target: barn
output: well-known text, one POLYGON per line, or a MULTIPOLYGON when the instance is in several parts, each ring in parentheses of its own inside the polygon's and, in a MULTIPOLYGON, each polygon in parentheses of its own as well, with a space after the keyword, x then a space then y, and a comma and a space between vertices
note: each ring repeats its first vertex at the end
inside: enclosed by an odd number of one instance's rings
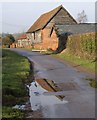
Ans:
MULTIPOLYGON (((32 43, 34 46, 34 48, 39 49, 50 49, 54 50, 58 49, 59 45, 60 47, 59 42, 59 37, 57 33, 57 30, 53 28, 55 28, 55 26, 69 25, 75 25, 77 24, 76 20, 72 17, 66 9, 61 5, 62 6, 59 6, 56 8, 46 13, 45 13, 39 17, 33 25, 28 29, 27 34, 28 39, 31 39, 32 43)), ((65 39, 68 37, 66 36, 65 36, 66 38, 65 39)))

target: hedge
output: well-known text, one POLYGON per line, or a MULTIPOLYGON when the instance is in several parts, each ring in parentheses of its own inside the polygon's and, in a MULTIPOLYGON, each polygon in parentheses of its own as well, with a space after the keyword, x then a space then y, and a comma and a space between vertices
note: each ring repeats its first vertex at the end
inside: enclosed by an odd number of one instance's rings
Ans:
POLYGON ((94 60, 96 55, 96 45, 97 37, 97 33, 83 33, 85 34, 81 34, 73 35, 68 37, 67 47, 67 51, 70 55, 71 54, 87 59, 89 59, 94 60))

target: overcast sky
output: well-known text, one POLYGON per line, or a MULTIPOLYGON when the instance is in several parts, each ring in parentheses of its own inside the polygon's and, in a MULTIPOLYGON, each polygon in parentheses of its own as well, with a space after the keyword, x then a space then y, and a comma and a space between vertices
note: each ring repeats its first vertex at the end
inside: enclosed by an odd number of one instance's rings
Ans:
POLYGON ((0 27, 0 33, 1 31, 4 32, 13 33, 27 31, 29 27, 33 24, 40 15, 53 9, 59 6, 59 5, 63 5, 64 8, 67 9, 68 12, 76 19, 77 19, 77 14, 81 12, 83 11, 81 10, 84 10, 88 18, 88 22, 95 22, 95 2, 91 1, 91 2, 86 1, 88 2, 4 2, 1 4, 0 5, 0 25, 2 25, 2 30, 0 27))

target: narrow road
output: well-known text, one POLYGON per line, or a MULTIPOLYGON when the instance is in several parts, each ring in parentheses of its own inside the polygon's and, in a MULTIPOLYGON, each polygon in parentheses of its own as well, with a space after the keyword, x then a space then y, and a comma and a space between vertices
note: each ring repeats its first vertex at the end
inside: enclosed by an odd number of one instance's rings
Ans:
MULTIPOLYGON (((95 89, 89 86, 89 81, 85 80, 87 78, 92 78, 96 77, 91 74, 86 73, 79 71, 75 68, 66 63, 56 59, 57 58, 54 58, 49 55, 43 55, 39 53, 35 52, 32 52, 20 49, 10 49, 22 55, 27 57, 32 61, 34 62, 35 76, 36 80, 38 78, 45 78, 49 80, 53 80, 55 83, 59 85, 62 90, 63 91, 61 91, 57 93, 65 96, 64 100, 68 101, 67 103, 63 104, 58 103, 52 106, 53 105, 49 106, 49 105, 44 107, 43 110, 43 114, 45 118, 95 118, 95 89)), ((54 95, 58 94, 56 93, 50 93, 54 95)))

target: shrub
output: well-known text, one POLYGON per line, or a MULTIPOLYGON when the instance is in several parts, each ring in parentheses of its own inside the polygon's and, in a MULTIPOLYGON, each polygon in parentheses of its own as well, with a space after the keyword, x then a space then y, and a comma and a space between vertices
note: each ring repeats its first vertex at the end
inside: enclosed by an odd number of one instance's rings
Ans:
POLYGON ((96 39, 94 38, 96 38, 96 34, 94 33, 85 33, 83 34, 73 35, 69 37, 67 45, 67 48, 69 53, 83 58, 88 59, 94 60, 95 58, 96 43, 96 39))

